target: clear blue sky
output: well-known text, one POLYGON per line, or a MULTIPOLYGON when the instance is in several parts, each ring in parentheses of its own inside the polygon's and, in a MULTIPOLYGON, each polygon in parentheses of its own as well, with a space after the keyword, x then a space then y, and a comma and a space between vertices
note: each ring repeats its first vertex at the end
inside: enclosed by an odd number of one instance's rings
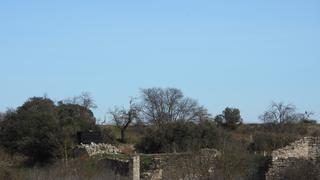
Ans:
POLYGON ((99 107, 95 111, 96 117, 103 118, 106 111, 115 105, 126 105, 130 96, 138 96, 140 88, 157 87, 178 87, 188 96, 198 100, 213 114, 220 113, 226 106, 239 107, 246 122, 258 122, 258 117, 267 108, 271 101, 283 101, 295 104, 300 111, 311 110, 317 113, 315 117, 320 120, 320 0, 206 0, 133 0, 95 1, 81 0, 29 1, 0 0, 0 76, 1 80, 0 93, 0 111, 5 111, 7 107, 18 107, 30 96, 41 96, 47 93, 50 98, 58 100, 88 91, 92 93, 99 107))

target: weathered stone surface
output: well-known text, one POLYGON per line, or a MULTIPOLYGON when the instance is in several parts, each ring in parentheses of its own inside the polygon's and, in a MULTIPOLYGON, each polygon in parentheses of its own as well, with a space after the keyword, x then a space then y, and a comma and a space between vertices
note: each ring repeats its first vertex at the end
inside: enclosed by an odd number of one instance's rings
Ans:
MULTIPOLYGON (((221 153, 214 149, 203 149, 199 152, 195 153, 188 152, 184 153, 152 154, 142 155, 151 158, 153 163, 151 165, 152 167, 147 171, 141 173, 140 155, 132 155, 129 160, 124 161, 116 158, 112 159, 108 158, 104 158, 100 160, 100 167, 104 167, 110 169, 117 174, 124 176, 131 180, 138 180, 142 177, 141 179, 146 180, 156 180, 169 179, 166 177, 171 177, 171 179, 201 179, 202 174, 208 174, 213 173, 215 169, 214 162, 221 153), (200 169, 201 166, 204 169, 200 169)), ((82 144, 77 148, 82 151, 90 157, 98 155, 111 154, 117 154, 121 153, 117 147, 107 144, 99 144, 91 143, 90 145, 82 144)))
POLYGON ((140 156, 138 155, 134 155, 136 156, 132 156, 130 160, 129 166, 130 172, 130 179, 133 180, 140 180, 140 156))
POLYGON ((320 154, 320 137, 306 137, 302 139, 292 143, 289 145, 281 149, 279 149, 273 152, 272 154, 273 160, 281 159, 294 158, 312 159, 316 159, 320 154))
POLYGON ((320 137, 306 137, 302 139, 292 143, 289 145, 283 148, 276 150, 272 153, 272 165, 267 174, 266 177, 267 180, 275 180, 280 178, 279 176, 279 172, 284 168, 291 167, 289 166, 294 166, 297 161, 303 159, 301 160, 306 160, 316 162, 317 158, 318 160, 320 156, 320 137))
POLYGON ((82 144, 77 148, 82 149, 83 149, 87 152, 90 157, 92 156, 106 154, 118 154, 120 152, 118 148, 109 144, 104 144, 102 143, 98 144, 93 143, 89 144, 82 144))
POLYGON ((170 179, 182 179, 180 180, 187 179, 201 179, 201 176, 205 175, 208 176, 213 173, 215 168, 214 163, 217 157, 221 155, 221 153, 214 149, 203 149, 196 153, 179 153, 157 154, 152 154, 144 155, 152 158, 153 162, 152 167, 147 171, 142 173, 142 180, 155 180, 170 179))

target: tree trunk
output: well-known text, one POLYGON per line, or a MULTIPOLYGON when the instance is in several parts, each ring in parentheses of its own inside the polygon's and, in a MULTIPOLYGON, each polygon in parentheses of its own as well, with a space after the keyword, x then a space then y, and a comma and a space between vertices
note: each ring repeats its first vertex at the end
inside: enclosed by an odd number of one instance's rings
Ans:
POLYGON ((124 144, 125 140, 125 129, 123 129, 125 128, 121 129, 121 140, 120 138, 121 142, 123 142, 124 144))
POLYGON ((68 155, 67 144, 66 139, 64 143, 64 147, 65 161, 65 165, 67 169, 68 167, 68 155))

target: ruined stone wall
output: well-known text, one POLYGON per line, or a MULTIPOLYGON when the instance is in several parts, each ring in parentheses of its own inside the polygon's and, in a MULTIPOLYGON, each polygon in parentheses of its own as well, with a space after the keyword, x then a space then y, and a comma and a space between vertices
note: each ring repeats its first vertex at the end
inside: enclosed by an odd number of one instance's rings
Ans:
POLYGON ((306 137, 302 139, 292 143, 289 145, 283 148, 276 150, 272 153, 272 165, 269 170, 266 177, 267 180, 274 180, 279 179, 279 174, 281 170, 288 167, 293 166, 301 160, 306 160, 315 162, 320 156, 320 137, 306 137))
POLYGON ((102 169, 106 169, 110 170, 116 174, 117 175, 119 175, 124 178, 125 176, 129 180, 133 180, 129 178, 131 174, 130 163, 129 161, 120 160, 114 159, 106 158, 104 159, 99 160, 98 165, 98 167, 102 169))
POLYGON ((266 175, 266 180, 274 180, 281 179, 280 176, 282 170, 288 167, 293 166, 297 161, 297 159, 295 158, 287 158, 285 159, 279 159, 275 160, 272 162, 272 166, 269 170, 266 175))
POLYGON ((83 149, 91 158, 91 156, 107 154, 116 154, 120 153, 120 150, 116 147, 109 144, 100 143, 98 144, 92 143, 90 144, 82 144, 77 148, 79 149, 83 149))
POLYGON ((130 156, 129 160, 122 160, 114 158, 104 158, 99 160, 99 168, 101 168, 111 170, 117 175, 119 175, 119 180, 140 180, 140 157, 139 155, 135 155, 131 157, 130 156))
POLYGON ((140 156, 138 155, 134 155, 136 156, 133 156, 130 160, 129 164, 130 176, 130 180, 140 180, 140 156))
MULTIPOLYGON (((102 168, 111 170, 117 175, 121 175, 122 178, 130 180, 140 180, 140 178, 143 180, 152 180, 191 179, 198 179, 205 175, 207 177, 215 170, 214 163, 217 157, 221 155, 221 153, 214 149, 204 149, 199 152, 195 153, 186 152, 188 153, 185 153, 153 154, 137 155, 130 156, 129 160, 123 160, 115 158, 107 157, 99 160, 99 167, 102 168), (142 161, 143 157, 147 157, 151 159, 150 167, 147 171, 143 171, 142 165, 143 165, 142 161)), ((91 144, 91 146, 86 145, 81 149, 86 149, 87 153, 92 156, 103 152, 100 147, 110 147, 99 144, 91 144)), ((115 153, 112 147, 111 152, 115 153)), ((111 151, 106 150, 107 154, 111 151)))
POLYGON ((308 151, 309 155, 309 158, 315 160, 319 158, 320 156, 320 137, 310 137, 306 138, 308 139, 309 152, 308 151))
POLYGON ((152 163, 153 161, 152 167, 148 170, 142 173, 142 180, 160 180, 164 179, 168 180, 175 179, 197 179, 201 178, 208 179, 214 171, 215 167, 216 158, 222 154, 214 149, 204 149, 199 152, 195 153, 186 152, 188 153, 178 153, 160 154, 142 155, 152 158, 152 163))
POLYGON ((289 145, 281 149, 279 149, 273 152, 272 154, 273 160, 282 159, 293 158, 312 159, 316 159, 320 154, 320 138, 318 137, 306 137, 302 139, 292 143, 289 145))

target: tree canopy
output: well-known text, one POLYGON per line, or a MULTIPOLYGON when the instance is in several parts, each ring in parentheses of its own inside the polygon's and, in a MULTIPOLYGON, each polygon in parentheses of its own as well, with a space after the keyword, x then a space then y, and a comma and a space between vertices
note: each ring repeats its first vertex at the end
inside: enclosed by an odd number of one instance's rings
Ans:
POLYGON ((240 112, 240 110, 236 108, 231 108, 227 107, 222 113, 222 114, 216 116, 215 118, 215 122, 219 125, 220 125, 229 129, 234 129, 239 125, 241 124, 243 120, 242 120, 240 112))
POLYGON ((57 105, 50 99, 46 97, 34 97, 27 100, 22 106, 18 107, 15 111, 11 110, 7 112, 5 118, 0 124, 0 144, 13 153, 20 153, 26 155, 33 162, 45 162, 58 156, 65 156, 66 151, 61 150, 70 150, 70 147, 76 143, 76 133, 79 131, 86 131, 96 128, 96 123, 92 111, 86 107, 76 104, 65 104, 61 102, 57 105))
POLYGON ((311 115, 314 113, 306 111, 304 112, 306 113, 298 113, 296 112, 296 108, 294 105, 290 104, 286 104, 283 102, 275 103, 277 102, 272 102, 270 106, 267 111, 265 111, 263 115, 260 116, 260 118, 264 123, 268 123, 281 124, 288 123, 307 122, 312 122, 310 119, 311 115))
POLYGON ((171 122, 189 122, 187 121, 197 122, 202 121, 206 119, 210 116, 207 111, 207 109, 199 105, 198 102, 190 98, 184 96, 181 90, 174 88, 150 88, 146 89, 142 89, 141 94, 142 100, 141 105, 142 119, 149 123, 159 126, 159 127, 171 122))

